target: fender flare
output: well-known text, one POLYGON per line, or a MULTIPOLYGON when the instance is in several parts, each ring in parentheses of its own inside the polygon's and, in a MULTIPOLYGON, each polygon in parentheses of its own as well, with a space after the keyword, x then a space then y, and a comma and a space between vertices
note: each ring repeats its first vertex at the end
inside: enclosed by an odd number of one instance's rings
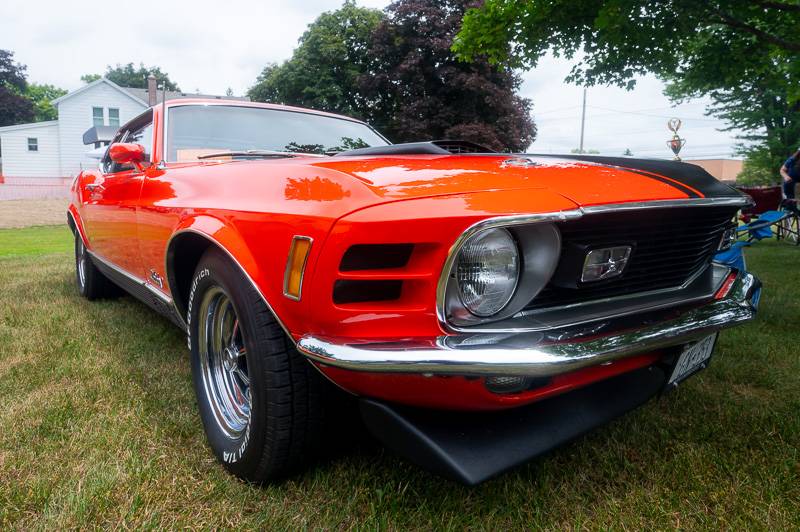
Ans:
POLYGON ((203 215, 183 220, 175 229, 167 244, 165 252, 165 271, 175 311, 180 317, 184 318, 187 310, 188 302, 179 288, 179 281, 176 276, 175 255, 176 243, 180 242, 187 234, 204 239, 208 246, 213 246, 222 251, 241 272, 261 298, 270 312, 295 346, 296 341, 262 291, 254 280, 258 273, 258 266, 239 233, 219 219, 208 215, 203 215), (230 250, 236 248, 236 254, 230 250))

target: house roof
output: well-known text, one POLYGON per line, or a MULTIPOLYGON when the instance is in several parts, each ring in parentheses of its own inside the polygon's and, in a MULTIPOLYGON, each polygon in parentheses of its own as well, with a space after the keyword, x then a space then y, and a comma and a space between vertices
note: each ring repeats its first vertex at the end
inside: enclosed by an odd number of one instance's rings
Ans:
MULTIPOLYGON (((194 93, 187 93, 176 91, 166 91, 166 100, 181 99, 205 99, 226 100, 249 101, 248 97, 223 96, 194 93)), ((124 87, 119 87, 138 99, 145 101, 148 101, 148 89, 124 87)), ((161 92, 159 89, 157 100, 160 104, 161 100, 161 92)))
MULTIPOLYGON (((87 90, 100 84, 105 84, 120 92, 145 107, 149 107, 148 101, 149 101, 147 89, 140 88, 122 87, 104 77, 85 85, 78 89, 53 100, 52 104, 57 105, 66 100, 87 90)), ((192 98, 215 99, 224 99, 244 101, 249 101, 249 98, 245 97, 206 95, 187 93, 176 91, 167 91, 167 99, 181 99, 192 98)), ((160 102, 160 97, 156 99, 160 102)))
POLYGON ((57 120, 53 121, 46 121, 30 123, 14 125, 0 127, 0 132, 14 131, 19 130, 38 128, 52 126, 57 126, 58 122, 57 120))
POLYGON ((58 98, 54 99, 51 103, 56 106, 62 102, 100 84, 106 84, 145 107, 148 107, 147 100, 140 99, 115 83, 103 77, 85 85, 78 89, 58 98))

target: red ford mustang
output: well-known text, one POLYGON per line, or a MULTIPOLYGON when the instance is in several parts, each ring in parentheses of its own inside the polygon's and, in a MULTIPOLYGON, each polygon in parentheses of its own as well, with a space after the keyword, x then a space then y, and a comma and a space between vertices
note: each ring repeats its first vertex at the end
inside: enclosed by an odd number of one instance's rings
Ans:
POLYGON ((761 287, 755 276, 711 262, 715 253, 731 243, 734 215, 748 200, 694 165, 648 160, 499 154, 466 142, 442 141, 393 145, 366 124, 346 117, 290 107, 216 100, 180 100, 153 107, 121 128, 97 171, 83 171, 74 182, 67 220, 75 235, 76 276, 80 294, 91 300, 127 291, 186 330, 199 411, 212 451, 232 474, 257 482, 295 471, 319 445, 333 383, 356 398, 366 427, 388 446, 441 474, 471 485, 542 453, 637 406, 708 365, 719 329, 753 319, 761 287))

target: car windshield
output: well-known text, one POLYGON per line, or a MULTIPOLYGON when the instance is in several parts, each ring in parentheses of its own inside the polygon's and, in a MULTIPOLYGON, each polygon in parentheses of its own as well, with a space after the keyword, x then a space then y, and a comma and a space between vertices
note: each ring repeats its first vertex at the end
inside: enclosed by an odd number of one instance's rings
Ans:
POLYGON ((218 105, 185 105, 170 108, 167 123, 167 161, 193 161, 199 158, 224 158, 227 151, 237 156, 250 151, 252 156, 258 156, 258 152, 277 152, 322 154, 372 146, 383 146, 389 144, 374 131, 363 123, 310 113, 253 107, 218 105))

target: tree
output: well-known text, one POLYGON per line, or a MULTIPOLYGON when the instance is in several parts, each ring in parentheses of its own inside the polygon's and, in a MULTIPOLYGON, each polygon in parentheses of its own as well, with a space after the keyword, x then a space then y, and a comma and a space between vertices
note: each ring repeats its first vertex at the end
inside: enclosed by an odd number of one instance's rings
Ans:
POLYGON ((101 76, 97 74, 84 74, 80 79, 88 84, 102 77, 104 77, 120 86, 125 87, 147 89, 147 77, 152 73, 156 78, 159 89, 165 83, 167 90, 174 91, 181 91, 175 82, 171 81, 167 73, 161 71, 160 67, 154 66, 146 67, 142 62, 137 69, 132 62, 124 65, 118 64, 114 67, 108 66, 106 72, 101 76))
POLYGON ((521 79, 511 71, 499 68, 480 58, 468 64, 458 60, 450 49, 466 9, 475 3, 467 0, 397 0, 386 9, 387 15, 374 32, 369 52, 369 69, 360 79, 359 88, 370 103, 370 116, 376 126, 395 141, 409 141, 433 138, 445 138, 471 140, 498 150, 525 151, 536 136, 536 128, 530 116, 532 102, 516 95, 521 79))
POLYGON ((54 120, 58 118, 57 109, 50 103, 55 99, 66 94, 67 91, 49 84, 45 84, 29 83, 24 95, 33 103, 34 109, 34 121, 43 121, 54 120))
MULTIPOLYGON (((511 0, 486 0, 481 7, 468 11, 454 48, 465 59, 487 55, 492 61, 520 66, 534 66, 548 49, 570 58, 583 54, 583 59, 574 68, 570 79, 581 84, 617 84, 629 86, 634 75, 649 72, 664 75, 698 67, 698 61, 707 62, 716 51, 718 62, 741 57, 740 52, 770 51, 790 56, 800 54, 800 38, 796 32, 800 22, 800 5, 792 2, 759 0, 714 0, 703 2, 692 0, 563 0, 518 2, 511 0)), ((736 64, 721 65, 723 70, 735 75, 736 64)))
POLYGON ((295 105, 344 114, 366 119, 368 105, 359 91, 358 79, 366 70, 368 50, 372 33, 383 17, 381 11, 358 7, 353 0, 347 0, 339 10, 321 14, 301 37, 291 59, 279 65, 268 64, 259 76, 256 83, 247 93, 252 100, 295 105))
POLYGON ((5 50, 0 50, 0 126, 13 125, 33 121, 34 117, 34 107, 32 102, 23 95, 27 88, 26 73, 26 66, 15 62, 13 58, 13 52, 5 50))
POLYGON ((800 3, 777 0, 714 0, 703 2, 692 0, 564 0, 517 2, 509 0, 486 0, 481 7, 467 12, 454 48, 464 60, 488 56, 490 60, 513 66, 534 66, 547 51, 569 58, 579 58, 567 80, 584 85, 613 84, 633 88, 635 75, 651 72, 668 83, 667 93, 674 101, 709 95, 715 103, 708 108, 708 114, 727 120, 730 126, 746 131, 742 139, 752 144, 740 147, 740 151, 766 151, 753 160, 775 162, 786 156, 800 141, 800 130, 796 125, 797 103, 800 98, 800 42, 800 3))

